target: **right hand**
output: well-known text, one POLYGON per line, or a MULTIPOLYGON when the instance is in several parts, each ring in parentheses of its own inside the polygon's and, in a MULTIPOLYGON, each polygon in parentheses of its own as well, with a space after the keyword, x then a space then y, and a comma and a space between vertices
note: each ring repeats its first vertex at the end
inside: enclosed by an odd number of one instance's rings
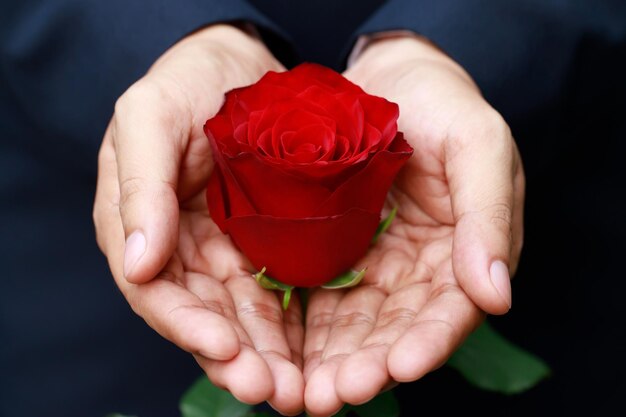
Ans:
POLYGON ((523 236, 524 173, 521 159, 507 123, 484 99, 468 74, 456 63, 422 36, 405 36, 386 37, 372 42, 344 75, 370 93, 385 97, 400 106, 398 128, 415 150, 390 190, 388 208, 398 207, 398 216, 389 229, 354 269, 369 268, 360 286, 341 291, 315 290, 309 297, 305 346, 305 406, 312 416, 329 416, 345 403, 362 404, 395 383, 414 381, 442 365, 484 318, 484 313, 505 314, 511 306, 510 276, 514 273, 521 251, 523 236))
POLYGON ((301 370, 303 334, 300 306, 297 300, 293 300, 289 309, 284 313, 275 294, 262 289, 250 276, 252 268, 227 237, 221 233, 208 214, 205 196, 205 188, 213 166, 209 143, 203 131, 203 123, 220 109, 225 91, 256 82, 267 70, 282 71, 282 67, 260 41, 230 25, 214 25, 195 32, 179 42, 158 59, 146 75, 129 88, 118 100, 100 150, 97 190, 93 214, 99 246, 106 256, 117 285, 135 312, 160 334, 185 350, 191 352, 212 381, 246 403, 268 402, 283 414, 296 414, 303 409, 304 383, 301 370))

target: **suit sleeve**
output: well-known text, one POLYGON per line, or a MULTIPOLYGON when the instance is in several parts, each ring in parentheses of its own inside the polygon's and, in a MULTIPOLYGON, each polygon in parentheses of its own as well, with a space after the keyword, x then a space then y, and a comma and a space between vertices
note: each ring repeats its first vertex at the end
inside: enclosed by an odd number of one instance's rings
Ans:
POLYGON ((626 28, 626 5, 617 1, 599 1, 589 5, 578 2, 563 2, 555 0, 523 0, 511 2, 496 0, 442 0, 434 2, 421 0, 389 0, 374 13, 353 33, 352 44, 362 35, 398 30, 409 30, 430 39, 469 72, 489 99, 515 112, 522 109, 515 106, 529 107, 531 103, 513 102, 512 97, 533 97, 532 106, 549 102, 566 80, 577 50, 585 37, 603 38, 610 42, 624 39, 626 28))
POLYGON ((71 51, 76 54, 91 55, 102 54, 111 59, 122 57, 131 65, 140 65, 143 69, 171 45, 187 34, 206 25, 218 22, 250 22, 259 28, 264 36, 278 37, 285 36, 269 19, 244 0, 183 0, 175 2, 164 0, 136 1, 120 0, 109 0, 105 1, 91 0, 78 1, 74 0, 29 0, 20 2, 0 2, 0 40, 4 49, 23 54, 32 52, 32 48, 44 44, 63 43, 60 52, 71 51))
MULTIPOLYGON (((288 50, 283 46, 287 44, 279 27, 244 0, 182 0, 178 1, 156 0, 41 0, 7 1, 0 0, 0 88, 3 92, 0 103, 18 103, 22 105, 6 104, 11 112, 21 112, 20 119, 27 120, 31 127, 47 132, 54 132, 60 137, 74 137, 90 141, 93 147, 97 146, 110 117, 113 104, 125 89, 145 73, 153 62, 168 48, 186 35, 209 24, 220 22, 250 22, 280 51, 288 50)), ((77 145, 64 142, 69 147, 77 145)))
MULTIPOLYGON (((527 60, 533 56, 541 42, 549 42, 561 45, 561 54, 568 55, 573 45, 571 37, 566 39, 576 22, 571 10, 560 6, 551 6, 549 1, 545 2, 520 1, 512 2, 503 2, 496 0, 445 0, 434 2, 407 0, 390 0, 356 31, 356 35, 369 34, 383 31, 398 30, 410 30, 431 40, 469 71, 481 85, 499 75, 504 76, 517 68, 525 69, 527 65, 522 60, 527 60)), ((564 60, 554 57, 555 65, 564 60)))

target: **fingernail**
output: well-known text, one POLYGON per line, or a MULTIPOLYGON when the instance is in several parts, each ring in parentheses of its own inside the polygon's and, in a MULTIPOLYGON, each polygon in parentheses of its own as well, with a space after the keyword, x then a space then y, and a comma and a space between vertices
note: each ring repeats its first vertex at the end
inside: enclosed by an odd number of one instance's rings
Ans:
POLYGON ((140 230, 136 230, 127 238, 126 242, 124 258, 124 274, 126 278, 144 253, 146 248, 146 240, 144 234, 140 230))
POLYGON ((503 261, 496 260, 491 264, 490 271, 490 279, 496 290, 501 297, 506 303, 510 309, 512 304, 511 289, 511 285, 509 273, 507 265, 503 261))

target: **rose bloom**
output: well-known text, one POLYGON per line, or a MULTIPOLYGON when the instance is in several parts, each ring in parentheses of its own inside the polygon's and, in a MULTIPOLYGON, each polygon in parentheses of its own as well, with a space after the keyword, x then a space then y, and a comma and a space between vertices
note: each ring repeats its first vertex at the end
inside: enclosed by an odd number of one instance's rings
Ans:
POLYGON ((205 123, 205 132, 210 141, 215 164, 207 189, 207 198, 210 214, 223 233, 229 234, 236 245, 258 270, 267 267, 267 275, 290 286, 307 287, 322 285, 350 269, 367 251, 380 221, 380 215, 386 196, 395 176, 412 153, 412 149, 397 130, 398 106, 382 98, 367 94, 359 87, 332 70, 315 64, 302 64, 287 72, 269 72, 255 84, 228 92, 219 113, 205 123))

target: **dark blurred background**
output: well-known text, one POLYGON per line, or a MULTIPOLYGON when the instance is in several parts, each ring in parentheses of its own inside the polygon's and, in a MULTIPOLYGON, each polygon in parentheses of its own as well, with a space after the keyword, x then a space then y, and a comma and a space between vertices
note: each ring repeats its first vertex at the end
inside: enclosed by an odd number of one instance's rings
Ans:
POLYGON ((97 150, 116 98, 171 44, 193 30, 212 21, 247 20, 256 23, 271 49, 289 66, 306 59, 341 69, 358 34, 397 29, 410 29, 431 38, 471 73, 493 106, 505 116, 520 147, 527 175, 526 236, 522 260, 513 284, 514 306, 508 315, 489 319, 508 339, 544 358, 554 371, 551 378, 525 394, 508 397, 472 389, 457 373, 445 367, 414 383, 396 388, 407 416, 419 409, 441 412, 479 412, 483 415, 528 415, 584 413, 615 415, 624 411, 626 335, 624 254, 626 154, 626 3, 619 1, 586 2, 469 0, 421 1, 308 1, 266 0, 151 2, 53 0, 0 3, 0 266, 0 416, 101 416, 114 410, 143 417, 175 416, 179 396, 200 372, 190 357, 162 339, 133 314, 111 280, 105 260, 96 247, 90 214, 95 190, 97 150))

